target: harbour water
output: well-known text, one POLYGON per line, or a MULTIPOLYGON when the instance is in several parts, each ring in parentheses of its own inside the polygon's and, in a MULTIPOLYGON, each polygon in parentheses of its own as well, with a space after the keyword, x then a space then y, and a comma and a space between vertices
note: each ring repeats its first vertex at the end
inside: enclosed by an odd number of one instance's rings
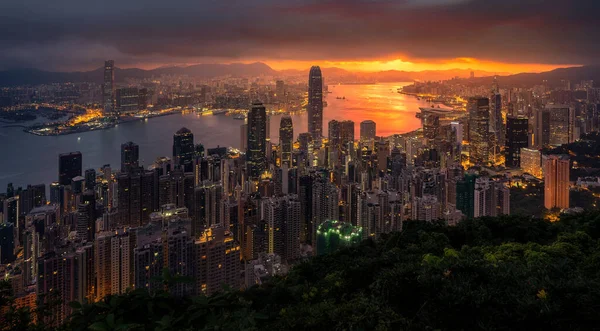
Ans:
MULTIPOLYGON (((201 143, 207 148, 222 146, 240 147, 240 125, 244 122, 225 115, 201 116, 193 114, 178 114, 122 124, 110 129, 60 136, 37 136, 24 132, 18 127, 0 128, 0 192, 4 192, 8 183, 12 182, 15 187, 43 183, 47 185, 58 178, 58 154, 74 151, 83 152, 83 169, 100 167, 106 164, 111 164, 114 170, 120 168, 120 144, 131 140, 140 146, 140 163, 148 167, 158 156, 172 156, 173 134, 184 125, 192 131, 196 143, 201 143)), ((411 83, 388 83, 367 85, 340 85, 330 86, 326 99, 328 105, 324 110, 324 125, 323 132, 327 135, 327 124, 331 119, 355 121, 355 137, 359 138, 359 122, 369 119, 377 122, 377 135, 384 136, 416 130, 420 125, 420 121, 415 116, 420 107, 432 106, 413 97, 397 93, 397 88, 411 83)), ((307 131, 307 113, 293 115, 294 135, 307 131)), ((272 141, 278 142, 278 132, 281 115, 270 116, 270 134, 272 141)))

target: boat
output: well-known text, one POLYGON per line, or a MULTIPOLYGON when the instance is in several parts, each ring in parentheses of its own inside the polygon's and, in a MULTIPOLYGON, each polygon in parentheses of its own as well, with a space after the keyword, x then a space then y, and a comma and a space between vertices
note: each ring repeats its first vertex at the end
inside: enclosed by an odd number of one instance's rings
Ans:
POLYGON ((226 109, 219 109, 217 110, 213 110, 213 115, 218 115, 225 114, 229 111, 226 109))
POLYGON ((246 115, 241 113, 239 114, 237 114, 233 116, 234 119, 239 120, 244 120, 246 119, 246 115))

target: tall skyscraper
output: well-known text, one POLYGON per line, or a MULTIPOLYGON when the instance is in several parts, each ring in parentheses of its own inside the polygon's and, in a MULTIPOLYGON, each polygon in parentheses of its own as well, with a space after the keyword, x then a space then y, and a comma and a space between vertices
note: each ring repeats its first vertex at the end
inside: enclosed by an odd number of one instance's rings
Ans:
POLYGON ((121 172, 128 173, 139 168, 139 146, 131 141, 121 145, 121 172))
POLYGON ((376 134, 376 124, 374 121, 370 120, 365 120, 360 123, 360 140, 364 142, 371 141, 375 140, 376 134))
POLYGON ((459 180, 456 184, 456 209, 460 210, 467 218, 474 218, 474 200, 475 184, 477 176, 474 174, 466 174, 463 180, 459 180))
POLYGON ((489 130, 489 118, 490 114, 489 109, 489 99, 481 97, 473 97, 468 100, 467 108, 469 115, 470 162, 474 164, 485 164, 489 162, 490 137, 489 130))
POLYGON ((486 177, 482 178, 477 178, 475 183, 474 198, 474 217, 493 216, 493 217, 510 213, 510 190, 502 182, 498 182, 486 177))
POLYGON ((261 102, 254 102, 248 114, 247 150, 246 155, 247 169, 248 177, 258 179, 265 169, 266 165, 266 127, 267 123, 266 108, 261 102))
POLYGON ((320 141, 323 134, 323 79, 320 67, 318 66, 314 66, 310 68, 308 87, 308 104, 307 108, 308 112, 308 130, 315 141, 320 141))
POLYGON ((543 157, 544 173, 544 204, 547 209, 557 208, 564 209, 570 207, 569 193, 570 177, 570 166, 569 157, 565 155, 547 155, 543 157))
POLYGON ((347 144, 354 141, 354 122, 350 120, 339 121, 335 120, 331 120, 328 125, 328 131, 329 144, 331 148, 339 151, 346 150, 347 144))
POLYGON ((505 158, 505 167, 520 167, 521 153, 521 149, 528 147, 528 119, 523 117, 519 117, 507 116, 506 135, 505 158))
POLYGON ((285 162, 290 168, 292 164, 291 159, 291 155, 293 147, 293 140, 294 136, 293 129, 292 118, 286 115, 281 118, 279 133, 280 140, 281 154, 281 164, 282 166, 285 162))
POLYGON ((494 136, 495 142, 498 147, 504 145, 504 140, 503 131, 502 127, 503 127, 502 115, 501 111, 502 103, 501 94, 497 90, 497 84, 496 84, 494 93, 492 93, 490 100, 490 113, 489 130, 494 136))
POLYGON ((545 110, 549 112, 549 145, 558 146, 569 143, 574 141, 574 110, 568 106, 564 105, 547 105, 545 110))
POLYGON ((103 95, 103 107, 105 112, 111 112, 115 110, 115 96, 114 73, 114 60, 105 60, 104 72, 103 95))
POLYGON ((174 134, 173 139, 173 157, 174 163, 182 168, 184 172, 193 172, 193 161, 195 152, 194 139, 193 133, 187 128, 183 127, 174 134))
POLYGON ((548 146, 550 143, 550 112, 546 109, 538 109, 536 113, 535 123, 534 142, 534 146, 538 148, 542 148, 548 146))
POLYGON ((59 185, 70 185, 73 178, 82 175, 82 156, 81 152, 71 152, 73 153, 59 154, 59 167, 58 165, 59 172, 59 185))

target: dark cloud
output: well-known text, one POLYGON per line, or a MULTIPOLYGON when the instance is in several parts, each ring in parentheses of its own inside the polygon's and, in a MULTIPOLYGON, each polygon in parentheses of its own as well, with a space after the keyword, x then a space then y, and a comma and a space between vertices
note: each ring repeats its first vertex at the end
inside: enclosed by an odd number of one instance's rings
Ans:
POLYGON ((578 64, 596 63, 600 45, 596 40, 600 32, 599 12, 600 0, 315 0, 204 0, 200 1, 124 0, 83 1, 79 0, 23 0, 0 2, 0 68, 28 66, 59 69, 96 67, 104 58, 114 58, 121 66, 148 64, 243 60, 248 59, 283 60, 351 60, 390 59, 401 55, 410 60, 434 61, 442 59, 470 57, 495 61, 519 63, 578 64))

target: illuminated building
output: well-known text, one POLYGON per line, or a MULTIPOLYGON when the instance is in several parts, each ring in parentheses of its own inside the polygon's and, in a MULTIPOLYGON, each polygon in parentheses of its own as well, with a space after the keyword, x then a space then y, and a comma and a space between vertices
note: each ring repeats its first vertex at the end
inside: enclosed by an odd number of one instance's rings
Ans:
POLYGON ((236 290, 240 288, 240 245, 234 241, 233 234, 225 230, 221 225, 217 225, 205 230, 200 238, 194 241, 195 259, 196 267, 195 278, 196 294, 211 295, 222 290, 222 285, 227 285, 236 290))
MULTIPOLYGON (((175 277, 193 278, 195 265, 194 244, 190 231, 190 224, 189 220, 178 220, 169 222, 166 237, 166 252, 165 261, 170 273, 175 277)), ((194 293, 194 284, 182 282, 174 284, 169 287, 170 294, 179 297, 191 295, 194 293)))
POLYGON ((104 77, 102 89, 103 89, 103 107, 105 112, 109 113, 115 110, 115 95, 114 72, 114 60, 106 60, 104 67, 104 77))
POLYGON ((2 223, 9 223, 14 224, 15 227, 19 227, 18 221, 21 208, 20 205, 20 196, 14 196, 9 198, 8 198, 3 201, 3 218, 2 223))
POLYGON ((361 243, 363 235, 361 227, 352 226, 351 224, 335 220, 327 220, 321 224, 320 224, 316 232, 317 236, 317 246, 316 244, 317 255, 323 255, 332 253, 343 247, 347 247, 361 243))
POLYGON ((423 136, 426 140, 426 145, 433 146, 434 141, 438 138, 440 131, 440 115, 435 112, 426 112, 422 111, 421 119, 423 132, 423 136))
POLYGON ((501 109, 502 107, 502 102, 501 95, 498 91, 497 87, 497 83, 495 81, 495 87, 490 99, 490 113, 489 130, 493 136, 496 146, 500 146, 504 145, 503 124, 501 109))
POLYGON ((320 146, 320 142, 323 135, 323 79, 320 67, 316 66, 312 66, 309 73, 308 90, 308 103, 307 107, 308 115, 308 131, 316 142, 318 146, 320 146))
POLYGON ((544 205, 546 209, 551 209, 555 208, 566 209, 570 207, 569 193, 570 179, 570 166, 569 157, 565 155, 543 155, 544 181, 544 205))
POLYGON ((549 114, 549 144, 553 146, 558 146, 569 143, 574 141, 574 118, 575 120, 574 110, 568 106, 564 105, 546 105, 546 110, 549 114))
POLYGON ((489 98, 473 97, 468 100, 467 108, 469 115, 469 122, 470 162, 473 164, 486 164, 490 161, 489 154, 490 145, 489 122, 489 98))
POLYGON ((81 152, 71 152, 73 153, 59 154, 59 163, 58 167, 59 171, 59 181, 58 181, 60 185, 70 185, 73 178, 82 175, 82 156, 81 152))
POLYGON ((96 300, 99 300, 108 295, 125 293, 128 288, 133 288, 134 284, 131 278, 133 273, 133 263, 131 254, 133 250, 134 243, 133 239, 128 232, 119 233, 111 232, 105 232, 98 235, 94 243, 94 257, 96 277, 96 300))
POLYGON ((175 165, 179 165, 184 172, 193 172, 193 160, 195 152, 194 137, 191 131, 187 128, 183 127, 174 134, 173 139, 173 158, 175 165))
POLYGON ((121 145, 121 173, 128 173, 139 168, 139 146, 131 141, 125 143, 121 145))
POLYGON ((155 176, 154 171, 144 171, 129 173, 120 173, 116 176, 117 206, 119 215, 118 222, 118 226, 130 226, 134 227, 142 225, 148 222, 151 213, 158 208, 156 200, 155 187, 155 176))
POLYGON ((57 293, 60 303, 51 306, 50 311, 51 315, 42 317, 45 323, 54 326, 60 326, 68 317, 72 311, 69 303, 77 299, 76 295, 77 277, 76 262, 73 254, 69 254, 62 256, 52 251, 43 256, 38 262, 37 287, 37 298, 44 297, 44 300, 49 300, 47 294, 52 292, 57 293))
POLYGON ((19 196, 20 204, 20 214, 26 214, 34 208, 39 207, 46 204, 46 192, 44 184, 40 184, 36 185, 28 185, 26 189, 21 192, 19 196))
POLYGON ((508 167, 516 168, 520 167, 521 153, 521 149, 528 147, 528 118, 509 116, 507 117, 506 134, 505 159, 505 166, 508 167))
POLYGON ((363 142, 367 142, 372 141, 375 139, 376 135, 376 124, 374 121, 370 120, 365 120, 360 123, 360 141, 363 142))
POLYGON ((247 165, 247 171, 248 177, 257 180, 264 171, 266 166, 267 119, 265 106, 259 102, 254 102, 248 114, 248 125, 246 161, 247 165))
POLYGON ((315 243, 316 237, 316 230, 318 226, 327 220, 335 219, 339 219, 338 194, 338 190, 335 184, 331 183, 323 178, 316 178, 312 183, 312 192, 311 207, 312 219, 309 225, 307 234, 312 238, 311 242, 315 243))
POLYGON ((292 120, 290 116, 286 115, 281 118, 279 133, 279 137, 281 150, 281 165, 287 164, 290 168, 292 164, 291 160, 291 156, 293 148, 293 140, 294 136, 292 120))
POLYGON ((520 165, 523 172, 527 173, 537 178, 543 178, 541 164, 542 156, 540 151, 536 149, 522 148, 521 147, 521 151, 520 155, 521 159, 520 165))
POLYGON ((385 172, 387 169, 387 160, 390 153, 389 142, 390 141, 385 140, 381 140, 376 143, 377 161, 377 170, 381 172, 385 172))
POLYGON ((249 124, 245 123, 240 126, 240 140, 241 138, 240 149, 241 151, 245 151, 247 150, 248 134, 248 125, 249 124))
POLYGON ((265 217, 268 227, 268 248, 267 252, 276 254, 287 260, 294 260, 300 257, 300 230, 301 226, 300 211, 301 206, 299 201, 295 195, 291 195, 278 198, 269 198, 264 201, 263 206, 265 213, 265 217))
POLYGON ((204 230, 217 225, 223 225, 224 215, 223 203, 224 199, 223 192, 223 185, 208 181, 204 181, 202 185, 195 188, 194 197, 194 206, 193 210, 191 231, 193 236, 198 236, 202 234, 204 230))
POLYGON ((96 202, 95 197, 93 191, 86 191, 83 195, 81 201, 78 205, 77 209, 76 232, 76 238, 84 242, 91 242, 94 240, 96 223, 96 202))
POLYGON ((550 143, 550 114, 549 110, 545 109, 539 109, 536 114, 535 125, 534 143, 533 145, 538 148, 542 148, 548 146, 550 143))
POLYGON ((139 110, 142 108, 140 104, 140 93, 138 88, 121 88, 116 90, 116 108, 120 113, 134 112, 139 110))

